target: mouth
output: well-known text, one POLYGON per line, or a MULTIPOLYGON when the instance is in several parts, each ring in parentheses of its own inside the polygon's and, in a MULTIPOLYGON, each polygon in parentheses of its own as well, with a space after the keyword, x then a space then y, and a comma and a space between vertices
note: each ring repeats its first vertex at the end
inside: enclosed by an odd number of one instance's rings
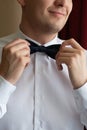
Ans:
POLYGON ((48 11, 52 14, 58 16, 65 16, 65 13, 58 11, 48 11))
POLYGON ((65 16, 67 14, 65 12, 53 10, 54 11, 49 11, 49 13, 53 15, 58 17, 65 16))

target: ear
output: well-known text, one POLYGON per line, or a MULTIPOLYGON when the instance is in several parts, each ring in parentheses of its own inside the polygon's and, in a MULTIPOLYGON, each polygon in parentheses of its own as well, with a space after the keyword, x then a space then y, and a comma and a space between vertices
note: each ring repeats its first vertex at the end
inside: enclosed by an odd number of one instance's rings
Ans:
POLYGON ((18 2, 21 6, 25 6, 25 1, 27 0, 17 0, 18 2))

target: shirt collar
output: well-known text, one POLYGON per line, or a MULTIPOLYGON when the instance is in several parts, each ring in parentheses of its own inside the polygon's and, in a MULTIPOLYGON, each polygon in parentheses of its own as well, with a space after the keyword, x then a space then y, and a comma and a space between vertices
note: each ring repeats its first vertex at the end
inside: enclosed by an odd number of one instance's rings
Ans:
MULTIPOLYGON (((62 43, 64 40, 59 39, 57 35, 56 34, 55 38, 48 42, 43 45, 44 46, 49 46, 55 44, 62 44, 62 43)), ((40 43, 32 39, 26 35, 19 29, 18 33, 20 34, 21 38, 30 40, 31 41, 37 44, 38 45, 42 45, 40 43)))

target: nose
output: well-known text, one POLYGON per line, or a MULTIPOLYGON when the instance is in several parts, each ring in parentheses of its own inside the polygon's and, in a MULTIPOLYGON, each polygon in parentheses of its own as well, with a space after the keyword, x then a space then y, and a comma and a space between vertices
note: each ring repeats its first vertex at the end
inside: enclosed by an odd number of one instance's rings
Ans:
POLYGON ((54 4, 57 6, 61 6, 61 7, 69 5, 70 1, 73 1, 71 0, 55 0, 54 4))

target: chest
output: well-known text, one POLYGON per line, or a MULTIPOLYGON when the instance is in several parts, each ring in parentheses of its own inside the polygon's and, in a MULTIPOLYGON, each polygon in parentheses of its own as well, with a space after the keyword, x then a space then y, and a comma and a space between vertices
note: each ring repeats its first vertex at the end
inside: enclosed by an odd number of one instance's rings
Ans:
MULTIPOLYGON (((15 130, 30 130, 28 129, 35 130, 44 130, 42 129, 49 130, 74 130, 72 129, 78 130, 82 130, 83 125, 81 127, 80 121, 75 102, 73 95, 73 92, 71 83, 69 79, 67 68, 64 64, 63 69, 63 71, 58 71, 57 66, 55 60, 52 59, 47 56, 43 53, 37 53, 31 56, 31 62, 29 66, 25 69, 23 74, 20 79, 17 83, 16 85, 17 89, 16 90, 10 98, 7 106, 8 110, 1 122, 2 122, 1 126, 4 126, 4 123, 6 119, 8 121, 7 125, 14 128, 12 129, 15 130), (19 116, 19 121, 18 119, 19 116), (10 124, 11 121, 11 126, 10 124)), ((9 128, 9 126, 7 130, 11 130, 9 128)))

